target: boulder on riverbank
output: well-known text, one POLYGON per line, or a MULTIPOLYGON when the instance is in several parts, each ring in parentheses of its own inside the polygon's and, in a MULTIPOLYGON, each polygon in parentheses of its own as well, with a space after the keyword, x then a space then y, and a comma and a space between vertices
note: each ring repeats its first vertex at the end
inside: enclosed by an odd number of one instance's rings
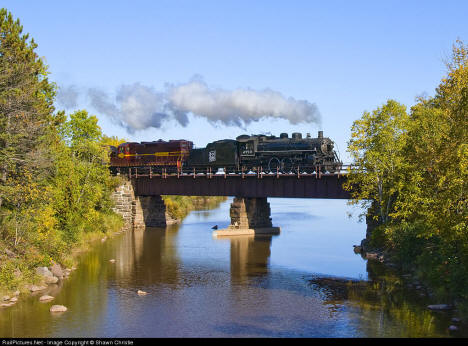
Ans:
POLYGON ((64 273, 64 272, 60 264, 56 263, 54 263, 50 268, 50 272, 56 277, 59 279, 63 279, 64 273))
MULTIPOLYGON (((43 279, 46 284, 54 284, 58 282, 59 278, 54 275, 47 267, 37 267, 36 270, 36 274, 40 275, 43 279)), ((55 271, 58 272, 58 268, 56 267, 55 266, 55 271)))
POLYGON ((369 252, 368 251, 365 255, 366 260, 367 259, 378 260, 379 256, 377 253, 369 252))
POLYGON ((42 276, 46 277, 47 276, 53 276, 52 272, 46 267, 37 267, 36 270, 36 274, 42 276))

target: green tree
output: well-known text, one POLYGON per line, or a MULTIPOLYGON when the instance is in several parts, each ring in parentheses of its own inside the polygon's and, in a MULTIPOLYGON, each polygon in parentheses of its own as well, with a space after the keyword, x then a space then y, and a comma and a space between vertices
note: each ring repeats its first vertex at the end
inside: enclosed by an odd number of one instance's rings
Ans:
MULTIPOLYGON (((18 20, 14 20, 13 15, 3 8, 0 12, 0 209, 0 221, 13 220, 15 231, 14 242, 16 246, 18 239, 18 227, 25 222, 29 214, 25 210, 40 202, 45 182, 50 171, 52 163, 48 154, 45 142, 53 109, 53 98, 55 93, 54 84, 49 82, 47 78, 48 73, 45 65, 35 52, 37 46, 33 39, 29 39, 29 35, 22 33, 23 29, 18 20)), ((2 234, 4 239, 10 238, 4 227, 2 234)))
POLYGON ((462 234, 466 232, 468 167, 467 168, 468 135, 468 49, 460 40, 453 48, 453 53, 451 61, 447 63, 448 73, 437 89, 434 97, 420 100, 411 110, 411 120, 408 125, 408 141, 405 153, 409 163, 407 174, 408 182, 398 204, 398 216, 407 220, 424 219, 428 227, 427 235, 446 233, 443 237, 450 237, 456 233, 462 234))
POLYGON ((96 224, 99 224, 103 213, 110 213, 111 206, 110 193, 115 184, 115 180, 111 177, 107 167, 108 157, 107 148, 101 145, 102 134, 97 122, 97 118, 82 110, 71 114, 69 120, 63 122, 59 128, 63 140, 55 146, 56 170, 54 178, 54 187, 56 216, 60 225, 59 229, 70 242, 74 242, 82 231, 86 232, 95 229, 96 224))
POLYGON ((118 147, 121 144, 127 142, 127 141, 128 140, 119 138, 116 136, 110 136, 103 135, 101 139, 101 143, 102 145, 118 147))
POLYGON ((375 213, 381 223, 388 224, 390 214, 394 211, 394 207, 407 165, 407 161, 402 154, 407 142, 407 124, 409 118, 406 111, 406 107, 393 100, 389 100, 386 104, 370 113, 365 111, 362 118, 353 123, 351 138, 348 144, 348 149, 353 159, 353 163, 345 188, 351 192, 353 198, 352 203, 361 205, 367 209, 374 200, 375 213))
POLYGON ((421 276, 432 281, 441 294, 468 300, 468 215, 467 211, 468 157, 468 47, 458 40, 453 47, 451 60, 447 64, 447 74, 442 80, 433 97, 420 98, 407 116, 404 107, 393 101, 371 113, 364 113, 363 117, 354 123, 348 149, 355 160, 346 187, 352 192, 353 202, 368 207, 372 199, 375 204, 380 224, 372 238, 377 234, 380 245, 392 250, 395 257, 402 265, 416 266, 421 276))

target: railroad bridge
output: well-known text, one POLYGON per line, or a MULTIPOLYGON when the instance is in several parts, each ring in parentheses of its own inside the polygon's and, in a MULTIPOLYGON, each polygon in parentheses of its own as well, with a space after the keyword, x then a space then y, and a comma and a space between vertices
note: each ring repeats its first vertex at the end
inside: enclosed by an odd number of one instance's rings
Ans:
POLYGON ((311 173, 313 174, 249 173, 228 174, 222 173, 214 174, 208 171, 203 173, 167 174, 163 173, 156 175, 151 174, 151 170, 145 174, 139 173, 137 169, 131 169, 125 176, 125 182, 115 190, 113 197, 116 203, 115 211, 121 214, 124 218, 128 229, 135 229, 147 227, 164 227, 170 220, 165 208, 161 195, 212 196, 231 196, 235 197, 230 209, 231 224, 227 229, 215 231, 214 236, 249 234, 279 234, 279 227, 272 227, 270 208, 267 197, 298 198, 349 199, 350 193, 343 189, 343 184, 346 180, 346 175, 339 172, 333 174, 311 173))

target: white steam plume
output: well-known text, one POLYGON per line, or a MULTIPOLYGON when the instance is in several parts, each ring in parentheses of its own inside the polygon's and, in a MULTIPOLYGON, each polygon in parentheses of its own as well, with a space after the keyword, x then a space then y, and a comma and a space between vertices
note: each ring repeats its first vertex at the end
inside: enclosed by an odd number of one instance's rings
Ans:
POLYGON ((286 98, 278 92, 268 89, 261 91, 257 91, 249 89, 238 89, 231 91, 219 89, 210 89, 205 83, 198 81, 194 81, 171 88, 167 91, 167 95, 171 109, 187 113, 191 112, 194 114, 202 116, 213 122, 220 122, 228 125, 233 124, 241 126, 242 123, 247 124, 253 121, 257 121, 265 117, 270 117, 287 119, 293 124, 304 122, 318 122, 320 118, 316 105, 304 100, 296 100, 293 98, 286 98))
POLYGON ((68 109, 72 109, 77 107, 78 104, 77 99, 78 101, 79 93, 78 88, 74 85, 68 85, 70 86, 61 87, 58 89, 57 96, 57 103, 68 109))
POLYGON ((187 126, 189 113, 205 118, 210 122, 241 126, 268 117, 285 119, 294 124, 303 123, 320 122, 320 114, 316 105, 305 100, 297 100, 291 97, 287 98, 280 93, 269 89, 258 91, 250 89, 236 89, 231 91, 227 90, 211 88, 202 80, 198 79, 184 84, 166 86, 164 92, 159 92, 149 87, 137 83, 130 85, 122 85, 118 90, 113 101, 108 94, 98 89, 88 89, 87 94, 91 105, 97 111, 110 117, 124 126, 131 132, 151 127, 160 127, 163 121, 174 119, 183 126, 187 126))

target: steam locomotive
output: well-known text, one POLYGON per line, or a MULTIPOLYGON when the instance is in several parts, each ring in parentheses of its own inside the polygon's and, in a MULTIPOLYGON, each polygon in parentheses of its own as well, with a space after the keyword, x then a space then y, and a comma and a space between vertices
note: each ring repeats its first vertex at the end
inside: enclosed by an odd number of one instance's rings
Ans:
POLYGON ((191 141, 181 140, 159 141, 135 143, 124 143, 117 147, 111 147, 110 156, 110 165, 112 170, 116 172, 124 172, 133 167, 150 169, 156 174, 164 172, 169 173, 179 172, 184 173, 209 169, 216 174, 218 169, 222 169, 227 173, 233 173, 253 171, 258 172, 288 173, 305 172, 310 173, 317 171, 333 173, 340 169, 342 164, 335 150, 333 141, 329 138, 323 136, 323 131, 318 131, 318 138, 311 138, 310 133, 303 139, 301 133, 293 133, 290 139, 287 133, 281 133, 279 137, 263 135, 240 135, 235 140, 227 139, 221 140, 210 143, 204 148, 194 148, 191 141))

